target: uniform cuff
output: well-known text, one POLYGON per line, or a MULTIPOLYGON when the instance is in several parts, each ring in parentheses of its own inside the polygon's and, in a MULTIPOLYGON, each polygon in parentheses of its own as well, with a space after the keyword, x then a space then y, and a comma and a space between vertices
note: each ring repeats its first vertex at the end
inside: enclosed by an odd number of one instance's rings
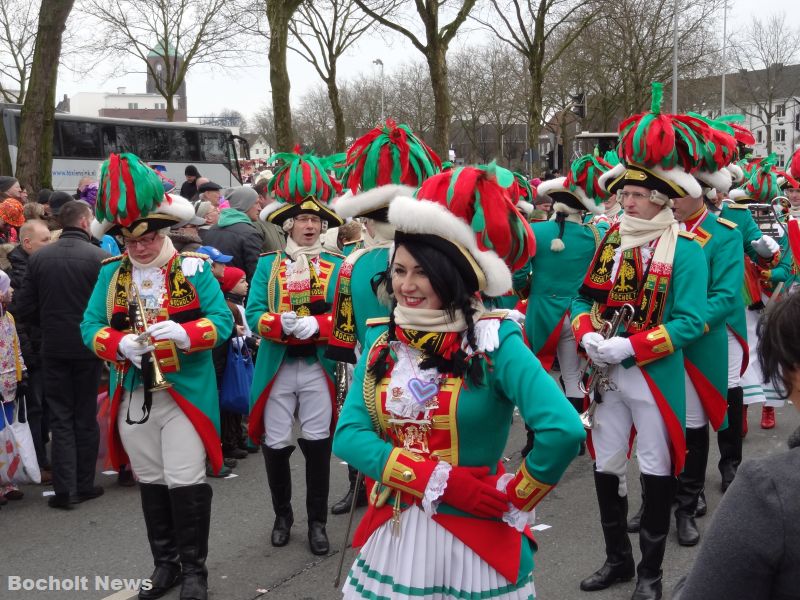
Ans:
POLYGON ((529 472, 526 463, 523 462, 516 474, 507 487, 508 497, 511 504, 521 511, 526 512, 530 512, 555 486, 546 484, 533 477, 529 472))
POLYGON ((93 339, 92 346, 93 352, 100 358, 109 362, 120 362, 118 351, 120 342, 126 333, 118 331, 110 327, 105 327, 98 330, 93 339))
POLYGON ((383 471, 381 480, 383 484, 410 494, 419 499, 423 499, 429 479, 436 465, 436 461, 427 460, 418 454, 399 448, 394 448, 391 453, 383 471))
POLYGON ((265 312, 261 316, 258 322, 257 331, 259 335, 266 339, 277 342, 286 341, 283 332, 281 324, 280 315, 275 313, 265 312))
POLYGON ((571 324, 575 339, 579 343, 585 334, 592 332, 596 332, 589 313, 581 313, 573 319, 571 324))
POLYGON ((637 365, 642 366, 669 355, 675 351, 674 347, 668 332, 664 325, 659 325, 658 327, 645 331, 637 333, 629 338, 634 350, 634 357, 637 365))
POLYGON ((196 320, 180 324, 189 337, 189 347, 182 351, 189 353, 212 349, 217 344, 218 338, 217 328, 212 321, 205 317, 196 320))

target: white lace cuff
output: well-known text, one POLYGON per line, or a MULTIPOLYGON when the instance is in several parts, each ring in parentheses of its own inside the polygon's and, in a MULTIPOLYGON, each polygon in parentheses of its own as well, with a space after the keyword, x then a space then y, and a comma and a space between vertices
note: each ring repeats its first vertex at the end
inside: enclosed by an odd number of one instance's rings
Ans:
POLYGON ((433 471, 426 486, 422 502, 422 508, 427 517, 431 517, 436 514, 437 508, 441 501, 441 497, 446 489, 449 473, 452 468, 450 464, 444 461, 440 461, 436 466, 433 471))
MULTIPOLYGON (((520 532, 524 531, 525 526, 533 523, 535 519, 535 510, 528 512, 522 511, 512 504, 508 503, 509 509, 502 514, 502 521, 520 532)), ((508 484, 514 477, 514 473, 505 473, 497 480, 496 489, 499 491, 505 491, 508 484)))

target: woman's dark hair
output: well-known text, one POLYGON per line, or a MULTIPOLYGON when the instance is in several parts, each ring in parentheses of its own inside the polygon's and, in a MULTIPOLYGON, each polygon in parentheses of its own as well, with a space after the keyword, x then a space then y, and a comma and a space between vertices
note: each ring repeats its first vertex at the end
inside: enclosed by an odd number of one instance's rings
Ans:
POLYGON ((762 368, 764 383, 771 382, 776 390, 783 390, 787 398, 793 391, 793 375, 800 367, 800 294, 794 294, 781 301, 772 303, 762 316, 758 326, 758 356, 762 368))
MULTIPOLYGON (((463 312, 467 326, 467 340, 472 348, 477 349, 474 322, 475 309, 472 304, 474 296, 458 271, 443 252, 427 244, 414 242, 407 239, 397 244, 395 248, 404 247, 420 265, 442 303, 443 309, 453 318, 458 309, 463 312)), ((419 364, 422 369, 435 368, 441 373, 451 373, 457 377, 468 376, 471 383, 479 386, 483 381, 483 368, 479 360, 467 360, 467 355, 463 350, 459 350, 449 359, 436 355, 429 355, 419 364)), ((395 256, 392 256, 387 271, 374 277, 371 284, 376 293, 379 286, 384 284, 388 293, 393 294, 391 271, 395 256)), ((385 376, 388 367, 386 359, 389 351, 388 344, 372 367, 373 374, 379 379, 385 376)), ((396 341, 395 332, 394 307, 397 305, 394 299, 390 314, 388 341, 396 341)))

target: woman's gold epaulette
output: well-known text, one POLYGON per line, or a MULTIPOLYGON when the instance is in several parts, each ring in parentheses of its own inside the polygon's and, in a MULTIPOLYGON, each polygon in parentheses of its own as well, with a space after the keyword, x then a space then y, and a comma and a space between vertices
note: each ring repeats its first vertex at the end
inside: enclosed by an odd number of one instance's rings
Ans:
POLYGON ((389 323, 389 317, 376 317, 367 319, 366 324, 369 327, 384 325, 389 323))
POLYGON ((101 265, 104 265, 109 264, 113 262, 119 261, 122 259, 123 255, 119 255, 110 257, 105 259, 101 261, 101 265))

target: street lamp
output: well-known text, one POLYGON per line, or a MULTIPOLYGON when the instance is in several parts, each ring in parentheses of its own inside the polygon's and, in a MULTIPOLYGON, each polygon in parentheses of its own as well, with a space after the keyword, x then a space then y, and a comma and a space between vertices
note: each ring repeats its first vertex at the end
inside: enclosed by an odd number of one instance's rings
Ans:
POLYGON ((373 64, 380 66, 381 74, 381 122, 384 123, 385 121, 385 116, 384 93, 384 62, 380 59, 373 60, 373 64))
POLYGON ((723 16, 723 36, 722 59, 721 91, 721 116, 724 116, 725 112, 726 78, 726 74, 727 66, 726 61, 727 39, 727 16, 728 0, 725 0, 723 16))

